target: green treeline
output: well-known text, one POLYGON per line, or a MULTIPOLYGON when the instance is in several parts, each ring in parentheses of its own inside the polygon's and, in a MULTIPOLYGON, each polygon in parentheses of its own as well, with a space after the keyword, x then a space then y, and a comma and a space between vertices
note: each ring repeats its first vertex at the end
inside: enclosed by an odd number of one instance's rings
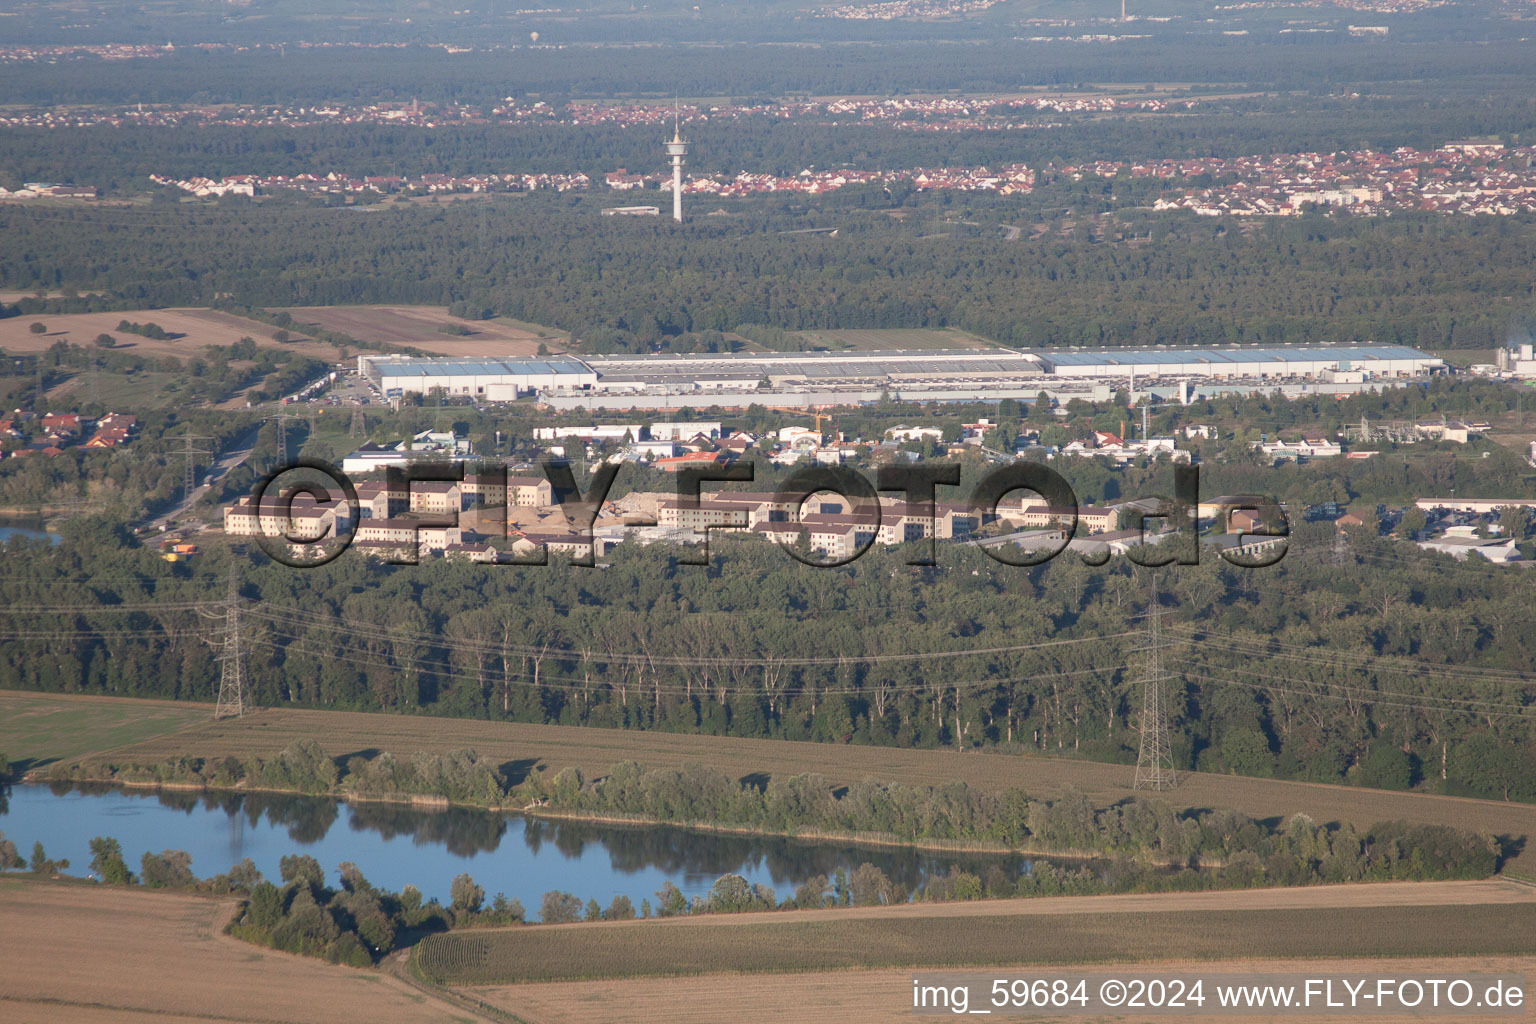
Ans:
POLYGON ((107 781, 125 784, 190 785, 217 790, 246 789, 393 800, 427 797, 455 804, 489 807, 500 806, 506 799, 507 787, 497 768, 478 759, 472 749, 440 754, 420 752, 405 758, 386 752, 369 757, 353 756, 340 766, 312 739, 301 739, 271 758, 176 758, 153 764, 72 763, 50 769, 49 778, 58 781, 107 781))
POLYGON ((1232 230, 1201 218, 1147 216, 1127 228, 1123 242, 948 237, 926 217, 907 225, 884 216, 891 203, 876 190, 864 194, 869 205, 835 215, 838 236, 782 234, 762 204, 740 204, 752 219, 701 218, 684 226, 599 217, 597 199, 533 196, 515 200, 387 208, 375 213, 278 206, 52 209, 11 206, 0 210, 0 228, 13 243, 0 253, 0 285, 21 290, 73 288, 111 291, 121 303, 157 306, 234 302, 258 306, 366 303, 458 304, 570 330, 589 351, 646 350, 695 334, 755 323, 784 329, 955 326, 1007 343, 1027 346, 1343 342, 1401 343, 1423 347, 1491 348, 1529 323, 1533 293, 1527 267, 1536 261, 1536 228, 1527 218, 1469 219, 1410 215, 1386 220, 1305 218, 1232 230), (98 253, 126 232, 136 241, 124 258, 103 262, 98 253), (155 231, 137 231, 152 216, 155 231))
MULTIPOLYGON (((1034 44, 1011 38, 1020 28, 973 22, 979 40, 942 44, 927 21, 887 23, 883 45, 779 46, 727 45, 563 46, 455 53, 424 45, 362 49, 346 47, 218 52, 185 47, 154 60, 115 61, 93 58, 0 65, 0 91, 16 104, 237 103, 296 105, 380 99, 495 103, 505 97, 647 97, 664 103, 673 97, 715 97, 726 82, 737 99, 791 95, 901 95, 949 90, 1006 93, 1032 86, 1071 90, 1085 83, 1207 83, 1229 91, 1234 83, 1251 83, 1306 94, 1329 94, 1349 83, 1377 83, 1372 99, 1422 83, 1431 90, 1476 99, 1501 90, 1519 94, 1528 73, 1528 52, 1522 40, 1509 36, 1506 20, 1481 20, 1459 10, 1421 19, 1401 14, 1393 21, 1393 40, 1405 31, 1421 36, 1411 45, 1367 43, 1334 35, 1229 37, 1208 26, 1193 34, 1116 43, 1112 48, 1034 44)), ((662 22, 665 39, 720 40, 720 27, 687 17, 662 22)), ((183 26, 195 44, 224 33, 196 33, 198 11, 158 20, 154 43, 183 26)), ((727 38, 758 38, 764 22, 755 8, 727 38)), ((609 38, 634 43, 635 22, 629 15, 608 24, 609 38)), ((315 22, 307 9, 301 26, 276 39, 314 38, 315 22)), ((853 22, 840 28, 855 40, 869 40, 872 22, 853 22)), ((547 29, 565 40, 580 19, 565 19, 547 29)), ((349 15, 345 39, 361 43, 369 38, 349 15)), ((71 25, 60 42, 84 43, 89 36, 71 25)), ((822 20, 814 33, 824 38, 840 29, 836 23, 822 20)), ((121 42, 125 26, 113 23, 104 42, 121 42)), ((943 32, 965 31, 966 22, 950 22, 943 32)), ((794 24, 795 38, 806 38, 805 20, 794 24)), ((538 23, 520 20, 519 38, 538 23)), ((240 24, 243 43, 256 25, 240 24)))
POLYGON ((748 828, 788 834, 824 832, 894 838, 907 842, 972 840, 1041 853, 1087 852, 1188 866, 1207 860, 1222 863, 1224 880, 1238 885, 1288 885, 1407 877, 1482 878, 1496 871, 1500 850, 1494 838, 1448 827, 1385 822, 1358 834, 1351 826, 1320 826, 1297 814, 1284 827, 1271 827, 1232 810, 1177 813, 1164 802, 1135 798, 1101 810, 1081 794, 1050 801, 1032 799, 1020 789, 985 794, 958 782, 934 788, 868 781, 837 788, 816 774, 773 779, 760 788, 701 766, 649 770, 627 761, 597 780, 585 781, 577 768, 566 769, 548 780, 532 776, 513 795, 537 799, 546 807, 579 814, 635 815, 659 822, 748 828))
MULTIPOLYGON (((573 767, 551 776, 532 774, 514 786, 471 751, 398 757, 387 753, 349 758, 343 770, 312 740, 299 740, 272 759, 174 759, 154 765, 76 763, 57 767, 49 776, 55 782, 103 781, 120 783, 193 784, 215 789, 264 788, 313 794, 399 799, 428 796, 452 803, 577 815, 626 817, 650 822, 808 836, 823 834, 908 843, 965 843, 1045 854, 1093 854, 1182 867, 1217 862, 1232 883, 1290 885, 1389 878, 1481 878, 1497 870, 1501 849, 1493 837, 1447 827, 1386 822, 1360 833, 1350 826, 1315 825, 1303 815, 1294 816, 1282 829, 1227 809, 1178 813, 1165 803, 1138 797, 1101 809, 1080 793, 1053 800, 1034 799, 1021 789, 983 792, 958 782, 935 787, 868 781, 837 788, 816 774, 772 778, 764 785, 739 780, 700 765, 648 770, 634 761, 614 765, 606 776, 588 781, 573 767)), ((146 885, 152 872, 145 856, 146 885)))
MULTIPOLYGON (((839 569, 811 569, 755 539, 712 536, 710 567, 681 565, 664 546, 615 548, 603 569, 491 567, 432 559, 410 568, 347 555, 322 568, 298 571, 266 562, 241 566, 249 686, 258 705, 433 714, 481 719, 925 748, 985 749, 1134 763, 1139 631, 1148 600, 1145 575, 1123 558, 1096 569, 1065 556, 1031 569, 1000 565, 969 544, 940 544, 937 567, 907 567, 907 550, 874 551, 839 569)), ((1167 568, 1160 583, 1165 631, 1181 644, 1170 653, 1173 752, 1178 768, 1517 799, 1536 797, 1536 740, 1526 708, 1536 697, 1527 673, 1536 656, 1524 573, 1436 556, 1355 531, 1340 543, 1331 524, 1294 522, 1290 554, 1270 569, 1241 570, 1205 552, 1199 565, 1167 568)), ((196 565, 168 565, 129 539, 79 523, 76 541, 49 548, 13 540, 0 593, 9 606, 62 609, 30 613, 32 634, 0 641, 0 688, 212 701, 220 673, 205 625, 184 603, 221 600, 228 556, 212 548, 196 565)), ((1327 501, 1321 487, 1388 488, 1394 473, 1465 489, 1471 471, 1499 462, 1436 457, 1351 463, 1340 480, 1254 466, 1231 466, 1202 490, 1327 501)), ((1083 484, 1096 501, 1110 484, 1133 482, 1137 493, 1169 493, 1167 470, 1083 484)))

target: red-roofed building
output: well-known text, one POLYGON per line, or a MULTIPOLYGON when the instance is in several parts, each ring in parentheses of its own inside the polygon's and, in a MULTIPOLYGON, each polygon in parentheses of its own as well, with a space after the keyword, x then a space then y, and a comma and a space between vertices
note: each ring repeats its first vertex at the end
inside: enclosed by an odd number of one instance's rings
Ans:
POLYGON ((652 463, 653 467, 665 472, 675 472, 680 468, 710 466, 726 461, 726 456, 723 452, 709 451, 700 451, 672 457, 665 457, 657 459, 652 463))

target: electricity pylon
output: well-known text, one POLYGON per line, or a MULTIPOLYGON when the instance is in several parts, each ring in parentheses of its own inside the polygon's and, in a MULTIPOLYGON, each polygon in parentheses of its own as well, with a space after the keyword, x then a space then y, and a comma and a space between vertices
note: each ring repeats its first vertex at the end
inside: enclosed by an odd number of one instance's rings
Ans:
POLYGON ((1147 639, 1139 651, 1142 655, 1142 667, 1140 677, 1142 692, 1142 708, 1140 720, 1140 744, 1133 788, 1159 791, 1173 788, 1177 783, 1172 757, 1164 689, 1170 677, 1163 669, 1162 651, 1169 644, 1162 638, 1161 615, 1155 578, 1153 574, 1147 620, 1147 639))
POLYGON ((220 686, 214 715, 215 719, 242 716, 247 709, 243 669, 243 656, 237 575, 232 568, 229 575, 228 594, 226 602, 224 634, 220 642, 221 650, 219 657, 222 665, 220 686))
POLYGON ((183 501, 189 501, 196 484, 197 456, 202 455, 212 455, 211 449, 203 448, 198 442, 214 441, 212 437, 194 435, 190 431, 185 435, 177 435, 176 439, 183 441, 185 445, 180 452, 184 459, 183 472, 183 501))

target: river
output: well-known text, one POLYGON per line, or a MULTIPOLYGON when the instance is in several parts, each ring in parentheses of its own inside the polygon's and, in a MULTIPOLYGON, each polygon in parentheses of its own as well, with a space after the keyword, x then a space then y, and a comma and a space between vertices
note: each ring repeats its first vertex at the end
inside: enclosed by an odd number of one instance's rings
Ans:
POLYGON ((408 883, 446 903, 452 877, 468 872, 488 893, 519 899, 533 919, 545 891, 563 890, 606 906, 615 895, 626 895, 637 908, 669 879, 688 897, 706 893, 719 875, 733 873, 774 888, 781 901, 807 878, 871 862, 909 890, 931 875, 947 873, 954 864, 981 875, 995 866, 1015 877, 1029 870, 1030 860, 1016 855, 955 854, 900 847, 859 847, 778 837, 723 835, 662 826, 624 827, 549 820, 471 809, 423 810, 403 806, 284 795, 132 790, 96 785, 39 784, 12 787, 0 802, 0 827, 25 859, 39 840, 52 859, 69 858, 71 875, 89 872, 89 839, 102 835, 117 838, 134 873, 144 852, 186 850, 198 877, 212 877, 248 856, 269 880, 278 881, 280 857, 297 852, 314 856, 336 885, 338 864, 350 860, 376 885, 396 891, 408 883))

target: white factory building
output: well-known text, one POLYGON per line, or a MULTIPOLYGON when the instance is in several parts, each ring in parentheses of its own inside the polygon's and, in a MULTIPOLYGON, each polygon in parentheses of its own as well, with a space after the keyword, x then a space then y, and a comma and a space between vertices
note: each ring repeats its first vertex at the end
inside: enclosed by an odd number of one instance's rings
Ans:
POLYGON ((919 386, 925 384, 952 385, 1014 381, 1022 377, 1038 376, 1044 372, 1039 356, 1003 349, 971 350, 914 350, 843 352, 736 353, 726 354, 626 356, 593 356, 586 360, 599 376, 594 390, 602 392, 699 391, 757 391, 765 381, 773 390, 815 387, 846 389, 919 386))
POLYGON ((520 394, 549 390, 573 390, 590 388, 597 383, 597 374, 581 360, 567 357, 553 357, 536 359, 456 358, 420 358, 392 355, 360 355, 358 359, 358 372, 384 394, 427 393, 440 389, 447 395, 469 395, 491 401, 513 400, 520 394))
POLYGON ((1265 379, 1358 375, 1364 379, 1418 376, 1444 367, 1444 361, 1412 348, 1390 345, 1352 346, 1350 345, 1173 349, 1142 349, 1058 350, 1038 353, 1052 376, 1085 378, 1178 377, 1265 379))
POLYGON ((618 355, 532 359, 419 358, 372 355, 359 356, 359 371, 387 396, 434 391, 496 403, 532 394, 558 409, 739 407, 753 402, 774 406, 853 405, 889 398, 906 401, 994 401, 1007 397, 1031 399, 1040 392, 1107 401, 1116 387, 1176 387, 1192 396, 1261 387, 1290 394, 1341 393, 1396 383, 1446 370, 1443 361, 1417 349, 1392 345, 1315 345, 1262 347, 1038 350, 982 349, 763 353, 618 355))

